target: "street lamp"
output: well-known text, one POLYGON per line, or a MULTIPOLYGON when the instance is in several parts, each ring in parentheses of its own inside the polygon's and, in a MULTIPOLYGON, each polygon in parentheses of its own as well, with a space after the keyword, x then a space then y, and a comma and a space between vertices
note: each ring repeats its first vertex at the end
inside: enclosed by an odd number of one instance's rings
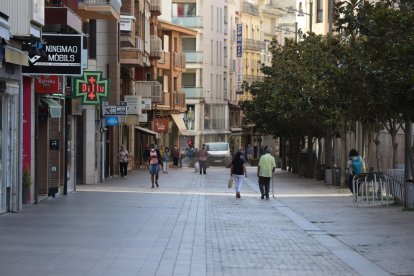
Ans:
POLYGON ((299 41, 298 40, 298 24, 299 23, 295 22, 295 31, 292 31, 286 27, 288 26, 286 25, 275 26, 275 28, 278 30, 275 32, 279 32, 283 31, 286 33, 284 34, 294 33, 295 35, 295 42, 299 41))
POLYGON ((290 6, 286 8, 288 9, 287 13, 292 14, 295 12, 298 12, 297 16, 300 16, 309 15, 309 28, 310 32, 312 32, 313 14, 313 0, 309 0, 309 7, 310 9, 309 13, 304 12, 301 6, 299 9, 299 10, 293 8, 293 6, 290 6))

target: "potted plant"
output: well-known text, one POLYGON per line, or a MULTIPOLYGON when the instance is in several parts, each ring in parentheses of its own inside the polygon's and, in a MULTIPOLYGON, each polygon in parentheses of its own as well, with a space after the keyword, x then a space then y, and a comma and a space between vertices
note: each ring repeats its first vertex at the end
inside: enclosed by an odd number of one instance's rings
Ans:
POLYGON ((31 177, 29 173, 29 170, 26 168, 23 173, 22 180, 23 187, 22 196, 22 200, 23 204, 25 204, 30 201, 30 189, 32 182, 31 177))

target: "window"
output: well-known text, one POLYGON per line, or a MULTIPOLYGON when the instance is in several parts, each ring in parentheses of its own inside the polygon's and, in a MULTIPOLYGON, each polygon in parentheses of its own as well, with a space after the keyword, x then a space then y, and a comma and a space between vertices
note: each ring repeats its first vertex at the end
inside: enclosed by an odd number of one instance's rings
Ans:
POLYGON ((213 50, 214 44, 212 39, 211 41, 211 48, 210 46, 211 51, 210 55, 211 57, 211 59, 210 62, 211 60, 210 64, 213 64, 213 60, 214 48, 213 50))
POLYGON ((323 7, 323 0, 317 0, 317 15, 316 22, 318 23, 322 23, 323 21, 324 12, 323 7))
POLYGON ((175 3, 173 4, 172 5, 172 16, 175 17, 195 17, 196 15, 196 3, 175 3))
POLYGON ((214 10, 213 11, 213 6, 211 6, 211 30, 215 29, 214 28, 214 16, 213 12, 214 10))

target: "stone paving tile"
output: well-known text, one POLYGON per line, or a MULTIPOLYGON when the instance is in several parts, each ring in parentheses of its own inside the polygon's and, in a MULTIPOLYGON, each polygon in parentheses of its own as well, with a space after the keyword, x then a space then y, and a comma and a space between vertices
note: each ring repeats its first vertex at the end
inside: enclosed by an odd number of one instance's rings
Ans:
POLYGON ((414 275, 412 251, 414 242, 412 213, 402 212, 395 208, 373 208, 355 207, 347 190, 323 185, 320 181, 302 179, 279 171, 273 181, 276 199, 260 200, 254 168, 249 168, 247 181, 243 187, 242 199, 235 199, 234 189, 227 189, 229 171, 222 168, 209 168, 206 175, 195 174, 190 168, 172 169, 169 174, 160 175, 160 189, 149 189, 149 175, 142 171, 132 172, 125 181, 115 177, 99 185, 78 186, 78 191, 67 196, 50 199, 25 209, 19 214, 0 216, 0 275, 56 275, 57 270, 62 275, 330 275, 414 275))

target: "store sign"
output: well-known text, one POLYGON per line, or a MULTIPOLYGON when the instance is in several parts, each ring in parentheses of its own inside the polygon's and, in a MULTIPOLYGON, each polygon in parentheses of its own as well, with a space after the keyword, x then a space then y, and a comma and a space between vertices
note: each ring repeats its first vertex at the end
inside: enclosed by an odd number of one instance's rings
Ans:
POLYGON ((243 28, 242 24, 237 24, 237 28, 236 51, 236 93, 239 94, 243 94, 242 85, 243 82, 242 75, 243 62, 242 57, 243 53, 242 44, 242 32, 243 28))
POLYGON ((126 31, 131 32, 132 30, 132 25, 133 25, 135 21, 135 17, 134 16, 130 16, 122 15, 120 17, 120 31, 126 31))
POLYGON ((99 105, 104 98, 108 97, 108 92, 109 80, 102 78, 102 72, 89 71, 84 73, 82 77, 78 78, 73 78, 73 82, 72 86, 76 97, 82 97, 82 104, 89 105, 99 105))
POLYGON ((108 116, 106 117, 105 118, 105 126, 118 126, 119 124, 118 117, 114 116, 108 116))
POLYGON ((35 79, 35 93, 40 94, 55 94, 60 92, 59 89, 59 76, 54 75, 52 76, 40 76, 35 79))
POLYGON ((22 72, 27 74, 36 75, 43 74, 80 76, 82 74, 82 35, 75 35, 43 34, 41 40, 34 40, 23 45, 22 50, 28 52, 29 58, 29 66, 22 66, 22 72))
POLYGON ((155 118, 153 121, 153 125, 152 129, 157 132, 162 133, 168 133, 169 131, 168 125, 169 121, 169 119, 167 118, 155 118))

